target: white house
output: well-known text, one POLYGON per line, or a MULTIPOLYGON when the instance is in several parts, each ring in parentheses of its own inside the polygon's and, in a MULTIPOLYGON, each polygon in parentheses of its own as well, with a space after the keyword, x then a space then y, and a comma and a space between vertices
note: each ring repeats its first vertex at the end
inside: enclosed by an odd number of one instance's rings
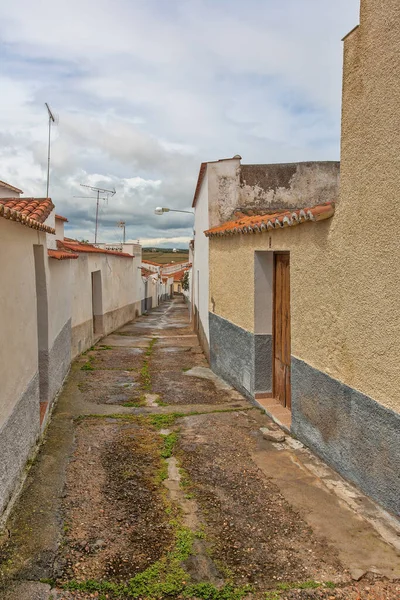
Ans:
POLYGON ((15 198, 19 198, 22 193, 23 195, 23 191, 5 182, 0 180, 0 198, 6 198, 11 196, 15 198))
POLYGON ((141 245, 127 244, 117 249, 101 245, 85 244, 64 236, 64 226, 68 219, 56 214, 53 202, 48 198, 31 198, 9 197, 10 192, 20 194, 20 190, 1 182, 0 191, 7 190, 8 197, 0 197, 0 252, 4 258, 0 276, 1 339, 7 341, 0 346, 0 363, 2 367, 2 378, 0 391, 0 516, 6 507, 18 486, 24 468, 44 427, 52 404, 62 386, 73 359, 101 338, 141 314, 148 294, 154 306, 166 298, 172 284, 172 277, 166 276, 164 282, 158 272, 150 271, 145 283, 142 277, 141 245))

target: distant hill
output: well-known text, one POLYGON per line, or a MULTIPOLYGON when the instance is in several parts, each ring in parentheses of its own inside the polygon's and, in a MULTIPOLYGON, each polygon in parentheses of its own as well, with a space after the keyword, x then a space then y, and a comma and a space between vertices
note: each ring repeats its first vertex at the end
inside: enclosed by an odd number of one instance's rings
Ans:
MULTIPOLYGON (((174 248, 160 248, 148 247, 144 247, 142 248, 143 252, 162 253, 173 253, 174 248)), ((177 248, 175 253, 184 254, 189 254, 189 250, 185 249, 177 248)))
POLYGON ((188 251, 178 249, 177 252, 172 252, 171 250, 165 249, 157 250, 156 252, 151 250, 150 251, 143 248, 142 253, 142 259, 147 260, 161 264, 177 263, 184 262, 188 261, 188 251))

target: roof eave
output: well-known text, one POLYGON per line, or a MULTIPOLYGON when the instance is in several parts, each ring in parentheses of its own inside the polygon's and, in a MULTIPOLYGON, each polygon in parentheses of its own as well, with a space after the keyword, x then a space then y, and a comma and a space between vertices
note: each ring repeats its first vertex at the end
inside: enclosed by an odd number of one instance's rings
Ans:
POLYGON ((192 205, 193 209, 196 205, 198 197, 207 168, 207 162, 203 162, 200 166, 198 178, 197 182, 193 199, 192 205))
POLYGON ((216 227, 205 231, 206 237, 223 237, 228 235, 232 235, 252 233, 261 233, 276 229, 296 226, 307 221, 318 222, 333 217, 335 210, 335 204, 332 202, 313 207, 264 216, 259 218, 255 217, 233 221, 221 226, 216 227))
POLYGON ((55 229, 38 221, 27 216, 0 203, 0 215, 7 220, 13 221, 24 225, 30 228, 38 230, 46 233, 55 234, 55 229))

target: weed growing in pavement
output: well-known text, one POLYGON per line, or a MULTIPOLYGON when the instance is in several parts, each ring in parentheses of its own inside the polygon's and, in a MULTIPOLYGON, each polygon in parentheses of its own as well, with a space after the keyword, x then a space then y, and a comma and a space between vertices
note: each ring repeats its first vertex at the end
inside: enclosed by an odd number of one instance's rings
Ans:
POLYGON ((140 372, 142 383, 142 389, 143 389, 148 392, 151 390, 151 380, 148 362, 146 360, 140 372))
POLYGON ((178 434, 174 432, 167 435, 163 436, 163 449, 161 452, 161 456, 165 459, 170 458, 173 452, 174 447, 178 439, 178 434))
POLYGON ((180 487, 186 488, 190 486, 191 484, 187 471, 182 467, 179 468, 180 478, 180 487))
POLYGON ((204 600, 240 600, 252 591, 251 586, 245 586, 237 588, 231 584, 227 584, 221 588, 218 588, 209 582, 197 583, 199 584, 190 585, 183 591, 183 597, 188 598, 195 597, 204 600))
POLYGON ((86 371, 90 371, 94 370, 94 368, 91 364, 90 361, 89 361, 82 365, 81 370, 86 371))
POLYGON ((49 586, 54 587, 56 583, 56 581, 54 579, 50 578, 43 578, 39 580, 40 582, 41 583, 51 585, 49 586))
POLYGON ((113 595, 111 597, 140 598, 144 599, 175 598, 197 598, 205 600, 240 600, 252 589, 248 586, 237 588, 230 584, 219 588, 207 582, 195 584, 190 584, 190 576, 181 565, 190 557, 193 551, 193 543, 196 534, 186 527, 180 525, 178 521, 174 520, 169 523, 175 528, 175 548, 144 571, 136 575, 126 583, 119 583, 89 580, 84 582, 71 581, 64 584, 62 588, 73 591, 94 592, 113 595))
POLYGON ((266 592, 265 596, 265 600, 280 600, 280 593, 275 591, 270 591, 272 592, 266 592))
POLYGON ((144 418, 148 419, 151 425, 153 425, 157 429, 166 428, 173 425, 176 419, 185 416, 183 413, 179 413, 175 413, 161 414, 154 414, 144 418))
MULTIPOLYGON (((94 357, 90 356, 89 355, 87 362, 85 363, 81 366, 81 370, 87 371, 91 371, 95 369, 94 368, 92 364, 92 361, 94 357)), ((88 351, 93 349, 93 347, 88 350, 88 351)), ((85 352, 84 354, 86 354, 85 352)))
POLYGON ((162 459, 162 464, 155 478, 157 484, 161 483, 168 478, 168 464, 165 459, 163 461, 162 459))
POLYGON ((149 346, 146 352, 146 356, 151 356, 152 352, 153 352, 153 348, 158 339, 159 338, 152 338, 152 339, 149 344, 149 346))
POLYGON ((82 352, 82 354, 80 355, 84 356, 88 354, 88 352, 94 351, 96 349, 94 348, 96 347, 93 346, 89 347, 86 351, 82 352))
POLYGON ((200 529, 195 532, 195 537, 198 539, 206 539, 206 534, 204 530, 202 529, 200 529))
POLYGON ((168 406, 168 403, 165 402, 159 399, 155 401, 158 406, 161 407, 168 406))
POLYGON ((140 407, 144 405, 139 401, 129 401, 124 403, 123 402, 122 406, 127 407, 140 407))
POLYGON ((243 408, 239 408, 219 409, 211 411, 194 411, 186 413, 166 413, 168 414, 157 413, 150 415, 132 415, 123 413, 99 414, 94 413, 86 415, 79 415, 72 419, 76 422, 82 421, 86 419, 108 419, 108 418, 132 420, 138 419, 147 420, 156 428, 159 429, 173 425, 176 419, 186 417, 205 414, 236 412, 252 410, 259 410, 254 407, 245 407, 243 408))
POLYGON ((152 354, 154 345, 157 341, 158 338, 153 338, 150 342, 145 354, 146 356, 143 366, 140 372, 142 383, 142 389, 147 392, 151 392, 151 377, 149 365, 149 358, 152 354))
POLYGON ((281 600, 283 592, 297 589, 301 590, 304 589, 312 589, 325 588, 332 589, 336 587, 334 583, 329 581, 327 582, 317 582, 313 580, 309 580, 304 582, 285 582, 277 584, 277 589, 266 592, 265 596, 265 600, 281 600))

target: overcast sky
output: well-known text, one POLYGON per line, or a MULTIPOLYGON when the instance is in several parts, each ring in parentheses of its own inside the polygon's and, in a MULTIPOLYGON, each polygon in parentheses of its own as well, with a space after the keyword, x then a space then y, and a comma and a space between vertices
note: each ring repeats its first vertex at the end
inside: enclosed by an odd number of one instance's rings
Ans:
POLYGON ((101 204, 100 240, 114 241, 122 238, 116 222, 126 220, 128 239, 140 239, 144 245, 158 244, 184 246, 191 235, 192 216, 173 213, 156 216, 153 211, 157 205, 190 210, 200 162, 241 154, 243 163, 260 163, 339 159, 342 37, 359 22, 359 0, 128 0, 3 0, 0 4, 0 178, 24 190, 29 197, 46 195, 47 121, 44 102, 48 102, 60 120, 53 133, 50 194, 58 212, 69 219, 68 236, 94 240, 95 200, 73 198, 86 193, 79 183, 116 189, 118 194, 101 204))

